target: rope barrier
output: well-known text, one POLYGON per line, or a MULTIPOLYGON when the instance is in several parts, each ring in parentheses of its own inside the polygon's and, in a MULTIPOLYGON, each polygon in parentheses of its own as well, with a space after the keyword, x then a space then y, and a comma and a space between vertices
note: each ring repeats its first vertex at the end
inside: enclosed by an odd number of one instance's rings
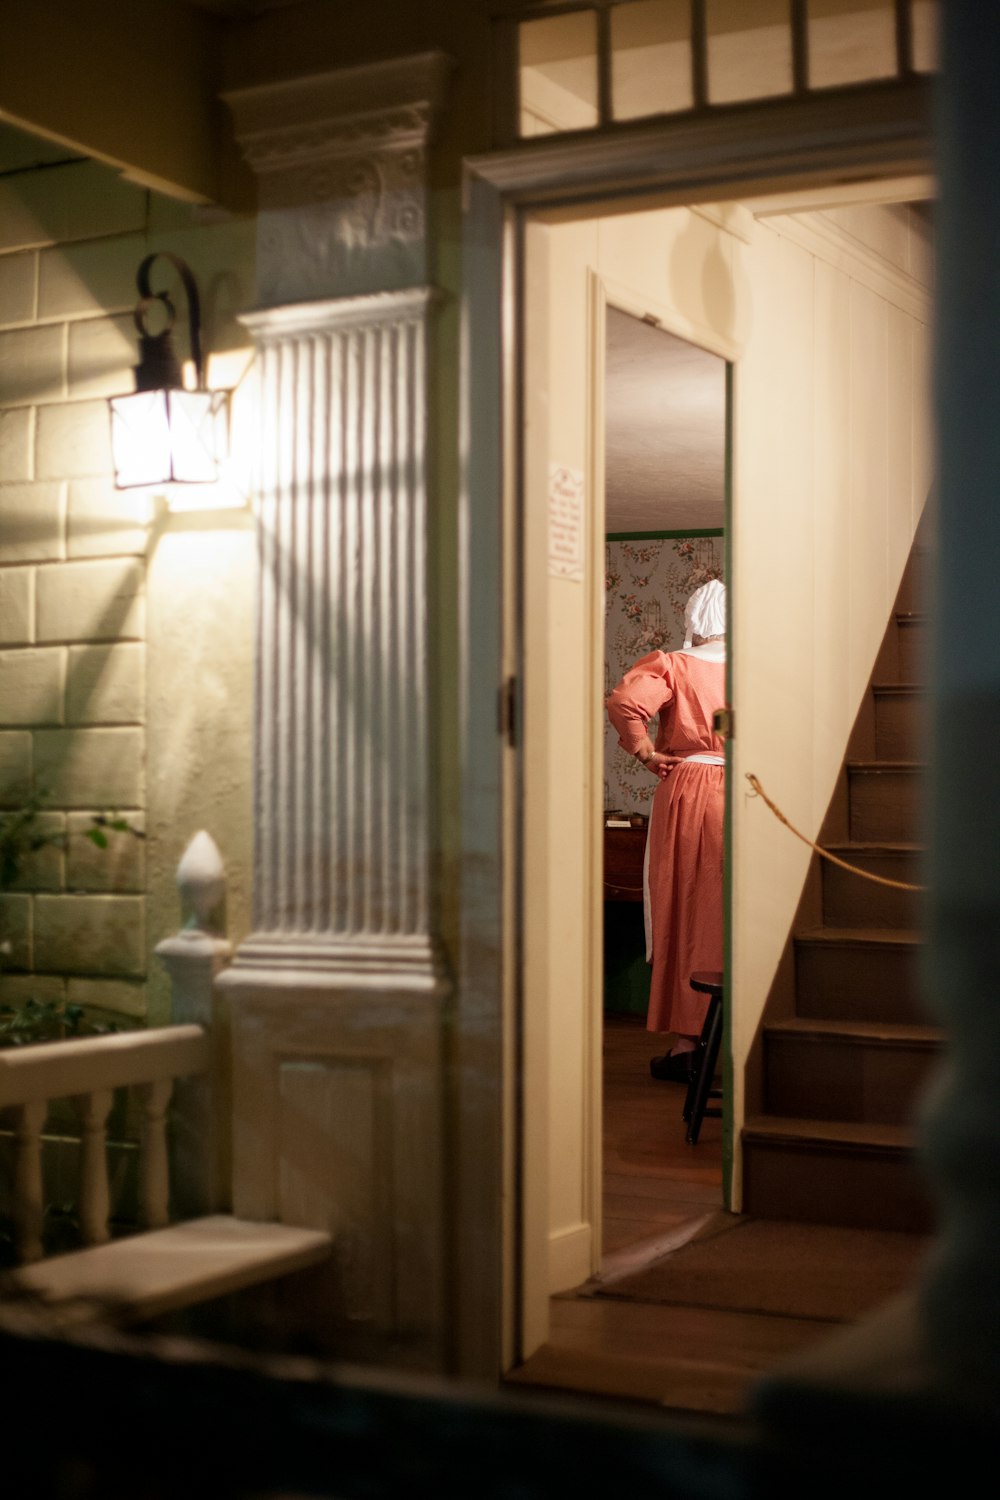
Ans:
POLYGON ((847 862, 813 842, 796 828, 765 792, 758 778, 752 773, 746 773, 746 777, 756 795, 760 797, 779 821, 783 824, 797 837, 822 857, 851 873, 878 884, 896 889, 919 893, 925 891, 927 887, 895 880, 873 874, 847 862))

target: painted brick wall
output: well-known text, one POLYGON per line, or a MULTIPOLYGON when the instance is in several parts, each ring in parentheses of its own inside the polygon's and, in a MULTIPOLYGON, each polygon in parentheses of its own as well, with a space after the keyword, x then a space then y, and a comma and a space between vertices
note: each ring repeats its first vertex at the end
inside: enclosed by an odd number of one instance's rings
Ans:
POLYGON ((92 813, 116 809, 141 829, 147 808, 147 579, 156 539, 147 497, 113 489, 106 396, 131 389, 136 350, 131 318, 137 265, 153 249, 173 249, 195 265, 202 291, 209 348, 222 349, 247 343, 234 318, 246 296, 246 278, 233 282, 232 265, 252 263, 253 221, 216 218, 127 184, 111 169, 87 160, 24 162, 4 154, 4 132, 0 132, 0 806, 17 806, 32 789, 46 792, 46 824, 69 835, 67 849, 46 848, 31 859, 17 888, 0 896, 0 940, 10 945, 0 985, 3 999, 64 997, 140 1017, 145 1014, 148 952, 161 933, 147 932, 148 862, 145 844, 127 835, 112 835, 112 848, 99 852, 82 835, 92 813))

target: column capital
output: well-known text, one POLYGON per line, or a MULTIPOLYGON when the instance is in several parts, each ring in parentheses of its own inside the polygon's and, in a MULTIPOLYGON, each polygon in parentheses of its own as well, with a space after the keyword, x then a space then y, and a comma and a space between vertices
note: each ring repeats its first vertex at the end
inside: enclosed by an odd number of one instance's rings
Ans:
POLYGON ((442 294, 432 287, 416 286, 397 291, 380 291, 352 297, 337 297, 308 302, 265 307, 240 315, 239 321, 252 333, 256 346, 262 347, 301 335, 360 328, 372 328, 409 319, 423 318, 429 309, 442 298, 442 294))
POLYGON ((232 111, 237 139, 259 182, 258 291, 263 306, 419 284, 426 281, 426 152, 443 100, 452 62, 438 50, 230 91, 223 96, 232 111))

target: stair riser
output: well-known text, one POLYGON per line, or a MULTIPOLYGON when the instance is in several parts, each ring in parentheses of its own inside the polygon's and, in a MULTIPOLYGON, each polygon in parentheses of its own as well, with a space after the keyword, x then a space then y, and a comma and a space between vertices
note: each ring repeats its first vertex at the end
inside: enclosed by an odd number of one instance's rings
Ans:
POLYGON ((890 770, 881 771, 849 769, 849 837, 860 842, 919 842, 921 826, 921 809, 920 804, 921 778, 918 772, 890 770))
POLYGON ((904 1153, 872 1153, 843 1147, 814 1149, 745 1139, 743 1153, 744 1186, 743 1211, 756 1216, 857 1227, 918 1232, 933 1229, 933 1211, 911 1159, 904 1153))
POLYGON ((927 659, 928 633, 926 623, 897 623, 898 681, 902 683, 924 683, 927 679, 927 659))
POLYGON ((803 1018, 893 1022, 919 1024, 928 1020, 919 999, 917 976, 917 950, 913 947, 868 948, 856 945, 817 944, 799 938, 796 943, 797 1014, 803 1018))
POLYGON ((766 1038, 765 1063, 766 1113, 788 1117, 859 1123, 905 1125, 913 1122, 915 1107, 938 1055, 928 1047, 874 1045, 866 1040, 840 1041, 771 1035, 766 1038))
POLYGON ((926 734, 924 725, 925 701, 922 693, 905 694, 899 693, 883 694, 875 691, 875 754, 877 759, 896 760, 919 760, 923 758, 922 748, 926 743, 926 734))
POLYGON ((930 596, 930 586, 933 576, 933 565, 930 553, 916 550, 911 553, 909 561, 902 578, 895 606, 898 612, 919 613, 927 609, 930 596))
MULTIPOLYGON (((866 880, 827 861, 822 861, 823 921, 827 926, 847 928, 891 928, 918 929, 922 924, 922 897, 916 893, 898 890, 866 880)), ((911 884, 919 883, 921 872, 917 855, 877 856, 837 851, 848 862, 874 875, 911 884)))

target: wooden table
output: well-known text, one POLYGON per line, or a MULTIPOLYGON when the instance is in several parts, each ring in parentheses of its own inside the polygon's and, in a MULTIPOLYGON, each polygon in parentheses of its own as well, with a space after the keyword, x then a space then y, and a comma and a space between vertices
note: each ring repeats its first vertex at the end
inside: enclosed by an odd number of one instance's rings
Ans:
POLYGON ((643 864, 646 836, 646 827, 610 828, 604 829, 604 855, 603 898, 605 902, 643 902, 643 864))

